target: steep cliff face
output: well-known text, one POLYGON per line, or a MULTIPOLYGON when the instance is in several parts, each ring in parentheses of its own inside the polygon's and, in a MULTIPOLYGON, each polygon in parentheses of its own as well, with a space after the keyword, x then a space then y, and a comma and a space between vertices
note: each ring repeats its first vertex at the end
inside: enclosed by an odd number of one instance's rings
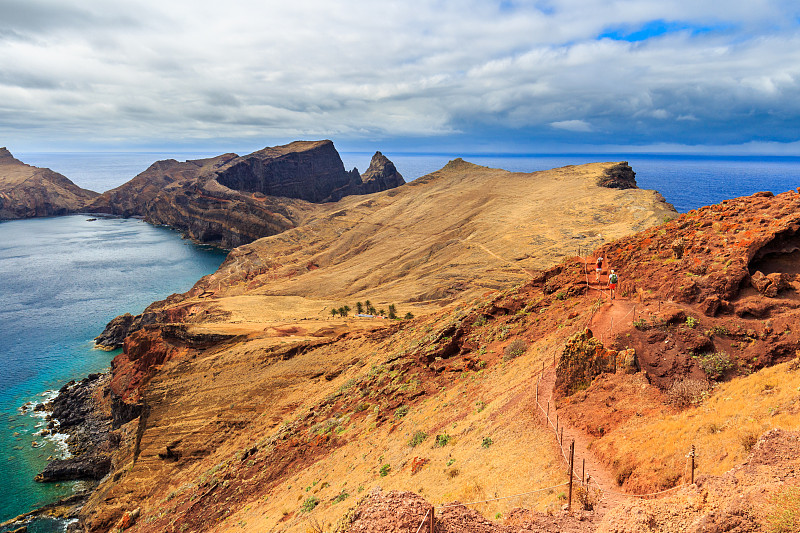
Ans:
POLYGON ((5 148, 0 148, 0 219, 16 219, 71 214, 83 210, 85 205, 99 195, 94 192, 80 188, 64 176, 51 170, 28 165, 18 160, 5 148))
POLYGON ((347 172, 332 142, 326 141, 298 141, 283 146, 269 147, 245 156, 226 154, 212 158, 182 162, 173 160, 159 161, 124 185, 105 193, 89 206, 92 211, 128 216, 142 216, 151 223, 169 225, 182 231, 192 239, 229 248, 233 248, 265 236, 274 235, 296 226, 313 206, 309 203, 337 201, 346 195, 376 192, 405 183, 387 158, 375 164, 374 175, 364 182, 356 169, 347 172))
POLYGON ((358 177, 358 172, 354 169, 351 173, 347 172, 332 142, 327 140, 314 142, 298 141, 283 146, 269 147, 232 161, 218 172, 216 179, 220 184, 237 191, 301 199, 311 202, 321 202, 326 200, 332 191, 347 185, 353 176, 358 177))

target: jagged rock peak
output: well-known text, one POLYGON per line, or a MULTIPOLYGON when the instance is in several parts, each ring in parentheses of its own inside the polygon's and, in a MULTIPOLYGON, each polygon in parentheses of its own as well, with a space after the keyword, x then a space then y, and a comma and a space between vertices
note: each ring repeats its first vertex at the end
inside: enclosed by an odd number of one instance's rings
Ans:
POLYGON ((378 192, 402 185, 406 182, 403 177, 397 170, 393 163, 378 150, 373 156, 369 167, 365 173, 361 175, 361 180, 364 185, 364 193, 378 192))
POLYGON ((598 185, 606 188, 627 189, 633 189, 638 188, 635 178, 635 173, 626 160, 617 164, 607 169, 602 177, 598 181, 598 185))

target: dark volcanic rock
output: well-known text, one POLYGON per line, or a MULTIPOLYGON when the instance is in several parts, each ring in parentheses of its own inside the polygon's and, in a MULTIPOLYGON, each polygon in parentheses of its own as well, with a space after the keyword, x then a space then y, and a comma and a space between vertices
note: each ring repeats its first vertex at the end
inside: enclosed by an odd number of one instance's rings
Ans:
POLYGON ((332 191, 346 186, 357 172, 348 173, 331 141, 321 141, 315 142, 297 141, 284 146, 269 147, 232 161, 218 172, 217 181, 222 185, 234 190, 253 193, 258 192, 268 196, 278 196, 301 199, 311 202, 320 202, 329 197, 332 191))
POLYGON ((346 186, 332 192, 326 201, 337 201, 343 197, 349 195, 355 195, 375 193, 394 188, 399 186, 405 184, 405 180, 397 170, 393 163, 380 152, 376 152, 373 157, 367 171, 359 177, 355 169, 351 173, 351 180, 346 186))
POLYGON ((308 208, 307 202, 335 201, 346 195, 380 191, 404 183, 391 162, 380 156, 372 173, 362 178, 356 169, 347 172, 332 142, 326 141, 299 141, 283 146, 266 148, 245 156, 226 154, 213 158, 182 162, 171 160, 157 162, 129 182, 102 195, 87 208, 91 211, 128 216, 141 216, 151 223, 169 225, 184 232, 191 239, 228 248, 233 248, 265 236, 274 235, 296 226, 308 208))
POLYGON ((156 313, 146 312, 135 316, 128 313, 116 317, 109 322, 102 333, 94 339, 97 347, 109 350, 115 349, 121 347, 125 338, 130 334, 156 321, 156 313))
POLYGON ((630 189, 637 188, 635 177, 635 173, 627 162, 621 162, 605 171, 604 176, 598 180, 598 185, 608 188, 625 189, 630 189))
POLYGON ((101 479, 110 469, 110 438, 111 422, 110 412, 102 408, 99 399, 103 397, 110 379, 110 374, 91 374, 79 382, 71 381, 61 388, 57 397, 53 400, 51 418, 58 423, 58 432, 68 434, 67 443, 69 451, 75 456, 67 459, 57 459, 50 462, 43 472, 36 476, 36 481, 44 482, 74 479, 101 479))
POLYGON ((35 480, 38 482, 50 482, 86 479, 97 480, 102 478, 109 472, 111 464, 111 459, 110 455, 85 455, 66 459, 56 459, 50 462, 41 473, 36 476, 35 480))
POLYGON ((0 219, 16 219, 70 214, 83 210, 85 205, 99 195, 94 192, 80 188, 64 176, 49 169, 27 165, 14 158, 6 148, 0 148, 0 219))

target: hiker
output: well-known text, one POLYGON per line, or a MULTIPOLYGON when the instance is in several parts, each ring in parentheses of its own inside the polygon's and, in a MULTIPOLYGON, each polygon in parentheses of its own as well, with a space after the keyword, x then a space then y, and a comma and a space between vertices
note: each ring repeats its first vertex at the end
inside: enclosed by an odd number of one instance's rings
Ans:
POLYGON ((610 296, 611 300, 615 299, 615 292, 618 280, 618 277, 614 270, 610 270, 608 282, 608 286, 610 291, 610 296))
POLYGON ((597 258, 596 265, 596 280, 599 284, 602 271, 603 258, 604 257, 600 256, 597 258))

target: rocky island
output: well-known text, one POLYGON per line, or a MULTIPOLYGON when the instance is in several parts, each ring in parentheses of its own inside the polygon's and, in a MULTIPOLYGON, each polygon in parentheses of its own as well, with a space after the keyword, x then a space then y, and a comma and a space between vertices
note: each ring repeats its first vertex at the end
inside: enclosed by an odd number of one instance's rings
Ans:
POLYGON ((16 219, 62 215, 80 212, 91 201, 97 197, 98 193, 80 188, 63 175, 46 168, 40 168, 26 164, 16 159, 4 146, 0 151, 0 220, 16 219))

